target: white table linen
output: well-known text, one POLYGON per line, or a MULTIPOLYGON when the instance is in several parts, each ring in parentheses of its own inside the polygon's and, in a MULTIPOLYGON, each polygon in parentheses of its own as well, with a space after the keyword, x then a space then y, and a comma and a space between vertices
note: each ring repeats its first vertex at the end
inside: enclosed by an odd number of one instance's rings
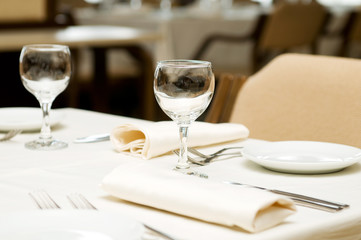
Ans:
POLYGON ((291 200, 282 197, 278 195, 257 189, 251 188, 241 188, 237 186, 214 181, 208 179, 196 177, 191 177, 179 172, 166 170, 148 166, 144 164, 131 164, 127 166, 122 166, 115 169, 103 179, 102 188, 112 195, 122 199, 191 217, 214 223, 222 224, 230 227, 235 226, 240 227, 251 232, 258 232, 274 226, 282 222, 287 217, 295 212, 296 208, 291 200))
MULTIPOLYGON (((179 131, 178 127, 174 121, 162 121, 160 122, 152 122, 133 124, 123 124, 114 128, 110 136, 111 140, 116 151, 121 152, 128 153, 133 156, 141 157, 147 159, 164 154, 176 149, 179 149, 180 144, 179 131)), ((215 124, 203 122, 195 122, 190 125, 188 140, 188 147, 203 146, 213 144, 222 143, 237 140, 245 139, 249 136, 249 131, 245 126, 241 124, 225 123, 215 124)))
MULTIPOLYGON (((298 206, 298 212, 289 217, 280 225, 258 233, 250 233, 234 228, 217 225, 121 200, 111 196, 99 186, 105 176, 117 167, 134 162, 144 162, 160 169, 172 169, 176 162, 176 156, 171 154, 147 160, 133 157, 115 152, 110 142, 104 142, 84 144, 75 144, 71 142, 76 138, 92 134, 109 132, 116 126, 122 123, 136 122, 145 122, 140 120, 73 109, 62 109, 66 116, 62 124, 52 130, 54 137, 69 142, 69 147, 59 151, 34 151, 25 149, 24 143, 34 139, 38 136, 38 132, 20 134, 10 141, 0 143, 0 212, 4 213, 33 210, 38 209, 28 195, 28 191, 41 188, 46 189, 64 210, 73 208, 64 196, 72 192, 79 192, 86 196, 100 211, 109 211, 129 216, 168 233, 176 238, 189 240, 200 239, 217 240, 221 239, 234 240, 239 239, 254 240, 293 239, 291 240, 333 239, 342 240, 361 239, 361 167, 359 163, 339 172, 321 175, 296 175, 273 172, 265 169, 246 159, 238 158, 216 162, 198 169, 207 174, 216 181, 231 180, 308 195, 316 197, 350 204, 350 208, 337 213, 331 213, 298 206)), ((235 143, 214 146, 201 149, 205 152, 209 152, 219 149, 224 146, 237 146, 256 143, 255 138, 235 143)))

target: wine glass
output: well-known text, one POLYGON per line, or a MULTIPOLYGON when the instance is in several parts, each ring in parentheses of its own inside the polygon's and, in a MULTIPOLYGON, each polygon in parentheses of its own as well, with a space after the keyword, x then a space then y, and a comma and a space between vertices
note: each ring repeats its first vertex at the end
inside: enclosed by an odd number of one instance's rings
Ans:
POLYGON ((155 72, 154 91, 156 99, 161 108, 179 127, 180 141, 179 159, 175 169, 181 171, 191 168, 187 160, 187 145, 188 129, 192 122, 196 120, 205 110, 208 106, 213 96, 215 82, 212 70, 211 63, 206 61, 186 60, 167 60, 158 62, 155 72))
POLYGON ((51 133, 49 115, 52 103, 54 100, 68 85, 71 73, 71 60, 70 51, 67 46, 46 44, 40 44, 38 45, 28 45, 23 47, 20 56, 20 74, 22 82, 25 88, 36 97, 40 104, 43 115, 43 119, 40 137, 36 140, 26 143, 25 146, 30 149, 43 150, 53 150, 67 147, 67 143, 53 139, 51 133))

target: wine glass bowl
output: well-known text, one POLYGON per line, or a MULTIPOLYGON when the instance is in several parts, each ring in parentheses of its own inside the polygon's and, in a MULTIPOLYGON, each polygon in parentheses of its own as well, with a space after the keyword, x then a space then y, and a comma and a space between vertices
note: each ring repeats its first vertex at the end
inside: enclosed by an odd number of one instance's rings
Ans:
POLYGON ((39 45, 28 45, 23 47, 20 55, 20 59, 19 69, 22 82, 25 88, 36 97, 40 104, 43 114, 43 122, 40 137, 36 140, 25 144, 26 147, 30 149, 49 150, 61 149, 67 147, 67 143, 55 140, 52 138, 50 126, 49 116, 52 103, 57 96, 67 88, 71 73, 71 59, 69 47, 62 45, 41 44, 39 45))
POLYGON ((180 139, 180 151, 178 163, 175 169, 186 169, 190 167, 187 161, 187 144, 188 128, 205 110, 208 106, 212 98, 214 90, 214 75, 211 67, 211 63, 206 61, 186 60, 167 60, 158 62, 155 73, 154 88, 155 97, 160 107, 172 120, 176 122, 179 127, 180 139))

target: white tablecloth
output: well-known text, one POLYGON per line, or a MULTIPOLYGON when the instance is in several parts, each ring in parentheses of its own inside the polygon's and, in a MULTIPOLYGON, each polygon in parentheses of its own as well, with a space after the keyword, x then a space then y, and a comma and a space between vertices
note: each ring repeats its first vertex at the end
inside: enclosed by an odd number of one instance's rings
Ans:
MULTIPOLYGON (((77 144, 71 143, 75 138, 92 134, 110 132, 113 127, 123 123, 133 123, 140 120, 68 108, 60 110, 66 114, 64 121, 53 132, 54 137, 69 142, 69 147, 63 150, 53 151, 34 151, 25 149, 24 143, 37 137, 39 133, 24 133, 15 137, 10 141, 0 143, 0 213, 6 213, 20 211, 35 210, 37 205, 28 197, 28 192, 40 188, 46 189, 59 204, 65 209, 72 209, 65 196, 70 193, 79 192, 86 196, 98 209, 110 211, 127 215, 139 220, 166 232, 179 239, 206 239, 211 240, 225 239, 229 240, 236 239, 296 239, 328 239, 361 239, 361 165, 357 164, 337 173, 318 175, 298 175, 278 173, 267 170, 245 159, 240 158, 214 163, 198 169, 216 180, 231 180, 299 193, 330 200, 347 203, 351 205, 350 209, 335 213, 330 213, 303 207, 299 207, 297 213, 286 219, 284 223, 271 229, 255 234, 248 233, 239 229, 235 229, 208 223, 178 215, 118 200, 110 196, 99 187, 103 177, 118 166, 133 161, 145 161, 157 167, 171 170, 175 166, 176 157, 171 154, 148 160, 143 160, 118 153, 114 151, 110 142, 104 142, 84 144, 77 144)), ((238 146, 258 141, 253 139, 233 144, 238 146)), ((218 149, 222 146, 214 146, 205 150, 211 150, 218 149)))

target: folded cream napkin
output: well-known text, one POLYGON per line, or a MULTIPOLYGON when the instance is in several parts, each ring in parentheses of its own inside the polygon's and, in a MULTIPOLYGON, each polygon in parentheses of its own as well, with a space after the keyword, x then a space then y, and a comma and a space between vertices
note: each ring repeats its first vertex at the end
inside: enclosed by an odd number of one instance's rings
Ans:
MULTIPOLYGON (((177 125, 171 121, 164 121, 160 122, 147 122, 135 124, 124 124, 117 127, 113 130, 110 137, 113 145, 116 151, 128 153, 135 156, 140 156, 147 159, 160 155, 179 148, 179 131, 177 125)), ((192 147, 197 146, 202 146, 247 138, 249 134, 249 130, 245 126, 241 124, 225 123, 215 124, 203 122, 195 122, 190 126, 188 140, 188 146, 192 147)))
POLYGON ((280 223, 288 216, 294 213, 296 209, 292 201, 288 199, 275 194, 257 189, 247 188, 222 183, 207 179, 186 175, 170 169, 160 169, 148 164, 128 164, 117 167, 103 179, 102 188, 110 194, 121 199, 160 209, 209 222, 230 226, 237 226, 251 232, 257 232, 274 226, 280 223))

